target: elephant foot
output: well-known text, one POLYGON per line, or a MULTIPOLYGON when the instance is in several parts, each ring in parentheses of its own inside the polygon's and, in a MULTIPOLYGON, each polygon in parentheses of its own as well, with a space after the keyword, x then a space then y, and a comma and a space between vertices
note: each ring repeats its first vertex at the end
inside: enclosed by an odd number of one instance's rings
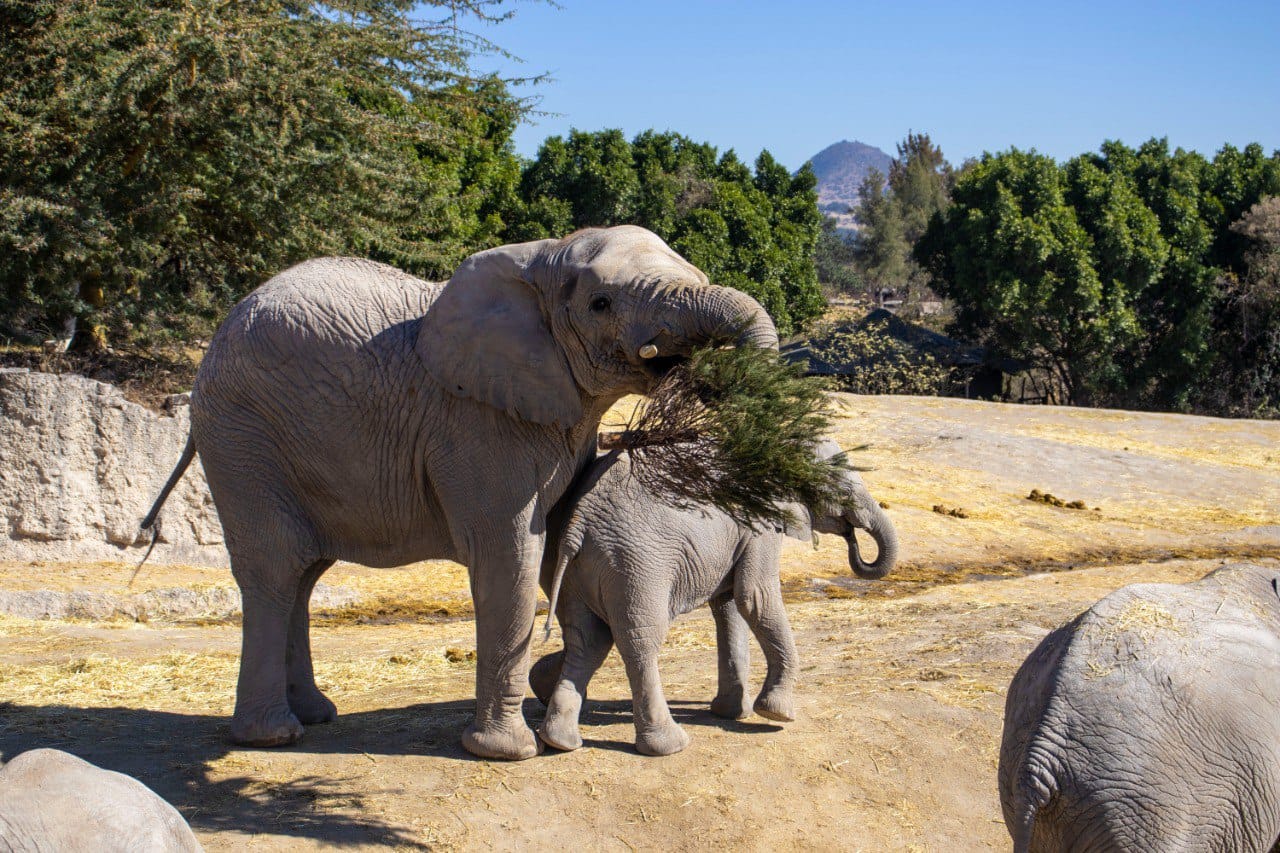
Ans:
POLYGON ((728 719, 737 720, 743 719, 752 713, 748 706, 745 691, 740 691, 732 694, 718 695, 710 702, 710 711, 717 716, 728 719))
POLYGON ((336 705, 314 686, 309 690, 295 689, 291 686, 288 692, 288 700, 289 708, 292 712, 303 725, 309 725, 333 722, 337 717, 336 705))
POLYGON ((512 729, 501 729, 496 726, 486 729, 478 729, 474 721, 462 734, 462 745, 469 753, 482 758, 497 760, 523 760, 534 757, 541 752, 541 743, 520 717, 512 729))
POLYGON ((231 737, 233 742, 239 745, 257 747, 270 747, 288 745, 300 740, 304 732, 303 725, 286 704, 245 712, 237 711, 232 720, 231 727, 231 737))
POLYGON ((793 692, 789 689, 775 688, 761 693, 757 698, 753 706, 755 713, 767 719, 779 722, 790 722, 795 720, 793 692))
POLYGON ((641 754, 652 756, 664 756, 680 752, 688 746, 690 738, 679 725, 672 721, 666 725, 660 727, 637 732, 636 747, 641 754))
POLYGON ((545 655, 530 667, 528 681, 535 696, 544 706, 548 705, 555 688, 559 681, 565 652, 560 651, 545 655))
POLYGON ((540 738, 550 746, 563 751, 571 751, 580 748, 582 744, 578 723, 582 702, 582 698, 572 686, 566 683, 558 688, 552 695, 549 702, 547 714, 539 731, 540 738))
POLYGON ((538 731, 539 737, 548 745, 558 750, 567 751, 572 751, 580 748, 583 743, 576 720, 566 719, 564 715, 548 716, 538 731))

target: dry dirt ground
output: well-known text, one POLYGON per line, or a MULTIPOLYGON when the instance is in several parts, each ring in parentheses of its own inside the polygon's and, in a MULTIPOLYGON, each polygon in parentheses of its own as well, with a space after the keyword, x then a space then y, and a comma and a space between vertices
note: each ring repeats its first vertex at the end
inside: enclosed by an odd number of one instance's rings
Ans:
MULTIPOLYGON (((359 603, 325 611, 313 631, 319 681, 340 708, 339 722, 310 729, 302 744, 279 750, 241 749, 227 743, 239 640, 234 614, 197 614, 179 621, 0 619, 0 752, 6 758, 34 746, 56 746, 139 778, 176 805, 208 849, 390 846, 513 849, 539 844, 597 849, 705 849, 979 850, 1008 848, 994 785, 1005 687, 1020 661, 1047 632, 1114 588, 1136 581, 1194 579, 1227 561, 1280 559, 1280 423, 975 403, 965 401, 841 396, 845 412, 838 436, 845 446, 872 445, 854 457, 902 532, 905 561, 893 579, 870 583, 850 579, 840 541, 788 548, 783 568, 804 669, 796 722, 782 726, 757 718, 730 724, 706 711, 715 683, 714 632, 705 609, 676 623, 661 663, 674 714, 694 737, 688 751, 662 760, 634 753, 626 677, 615 655, 596 678, 584 720, 585 749, 508 765, 471 759, 458 746, 458 735, 472 713, 474 640, 463 570, 447 563, 378 571, 340 564, 325 582, 359 593, 359 603), (1087 505, 1073 510, 1026 499, 1032 488, 1087 505)), ((131 565, 0 564, 0 590, 87 590, 117 594, 230 586, 225 569, 149 566, 127 590, 131 565)), ((542 709, 531 697, 524 710, 535 726, 542 709)))

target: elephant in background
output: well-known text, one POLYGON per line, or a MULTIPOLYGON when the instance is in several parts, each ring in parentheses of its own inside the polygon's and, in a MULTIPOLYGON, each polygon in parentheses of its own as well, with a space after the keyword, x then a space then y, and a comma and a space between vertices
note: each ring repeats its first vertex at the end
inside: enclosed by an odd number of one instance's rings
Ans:
POLYGON ((1108 595, 1070 623, 1049 634, 1023 663, 1008 690, 999 767, 999 789, 1004 818, 1018 853, 1058 851, 1269 851, 1280 837, 1280 573, 1274 567, 1240 564, 1223 567, 1190 584, 1133 584, 1108 595))
POLYGON ((242 654, 231 735, 237 743, 266 746, 295 742, 308 724, 332 721, 337 709, 314 683, 309 635, 309 597, 318 579, 337 559, 379 567, 443 557, 467 565, 476 614, 476 716, 462 737, 465 748, 483 758, 524 759, 537 753, 537 740, 521 715, 547 514, 596 454, 596 434, 601 415, 624 394, 645 392, 696 346, 734 334, 736 343, 777 348, 777 331, 761 306, 742 292, 709 284, 705 275, 644 228, 621 226, 488 250, 469 257, 446 284, 428 283, 381 263, 347 258, 310 260, 280 273, 237 304, 213 337, 193 385, 189 444, 143 526, 148 526, 195 452, 199 452, 221 523, 244 611, 242 654))
POLYGON ((51 749, 36 749, 25 752, 0 767, 0 849, 11 851, 64 851, 68 853, 128 853, 153 850, 157 853, 197 853, 202 849, 185 820, 174 808, 140 782, 128 776, 99 768, 67 752, 51 749))
MULTIPOLYGON (((669 713, 658 671, 657 656, 673 618, 709 602, 716 623, 720 687, 710 706, 715 714, 735 719, 747 716, 748 632, 753 633, 767 660, 767 676, 753 707, 759 715, 778 722, 794 720, 793 693, 799 661, 783 604, 779 572, 783 532, 768 526, 754 531, 712 506, 675 506, 633 476, 629 454, 617 450, 599 458, 565 506, 557 508, 543 567, 543 584, 550 587, 551 611, 561 620, 565 650, 542 658, 532 670, 532 689, 549 707, 539 734, 548 745, 568 751, 582 746, 578 722, 588 683, 615 643, 624 662, 632 691, 637 750, 646 755, 668 755, 684 749, 690 739, 669 713)), ((892 523, 854 471, 845 473, 846 504, 811 510, 797 504, 787 505, 794 522, 784 532, 807 543, 815 531, 847 538, 851 567, 860 577, 879 578, 889 571, 898 557, 897 535, 892 523), (868 530, 878 545, 878 556, 870 565, 861 559, 854 530, 868 530)), ((823 441, 816 453, 823 460, 841 453, 835 442, 823 441)))

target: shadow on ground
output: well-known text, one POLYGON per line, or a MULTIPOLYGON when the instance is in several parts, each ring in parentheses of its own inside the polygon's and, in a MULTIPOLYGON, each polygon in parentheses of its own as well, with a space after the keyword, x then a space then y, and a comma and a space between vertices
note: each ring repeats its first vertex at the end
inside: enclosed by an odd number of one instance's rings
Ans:
MULTIPOLYGON (((420 756, 465 762, 479 762, 460 747, 459 734, 474 716, 474 700, 427 703, 347 714, 332 724, 309 727, 302 742, 288 747, 264 750, 236 746, 229 741, 229 720, 225 717, 130 708, 88 708, 60 705, 40 706, 0 703, 0 758, 6 761, 27 750, 42 747, 63 749, 97 765, 136 777, 174 805, 197 830, 293 836, 340 846, 362 844, 422 847, 417 832, 380 819, 364 806, 368 795, 379 792, 351 784, 377 756, 420 756), (279 778, 265 778, 260 770, 227 778, 210 765, 232 755, 269 760, 291 754, 350 755, 352 773, 325 777, 303 774, 290 778, 285 767, 279 778)), ((672 715, 682 725, 715 727, 742 733, 779 731, 777 725, 725 720, 708 713, 705 703, 672 702, 672 715)), ((625 700, 589 701, 581 722, 593 726, 631 723, 631 703, 625 700)), ((631 741, 587 740, 586 747, 633 751, 631 741)), ((536 728, 545 711, 535 699, 527 699, 524 708, 526 719, 536 728)))

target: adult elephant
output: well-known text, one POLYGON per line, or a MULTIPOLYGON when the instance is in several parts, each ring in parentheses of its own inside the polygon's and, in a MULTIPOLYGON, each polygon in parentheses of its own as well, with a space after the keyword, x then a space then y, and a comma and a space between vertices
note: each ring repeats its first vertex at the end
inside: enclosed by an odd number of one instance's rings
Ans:
POLYGON ((1070 851, 1197 851, 1221 853, 1280 851, 1280 576, 1274 565, 1234 564, 1187 584, 1133 584, 1111 593, 1068 624, 1049 634, 1023 663, 1008 690, 999 767, 1000 804, 1017 853, 1066 853, 1070 851))
POLYGON ((370 261, 334 257, 304 262, 274 277, 235 306, 212 340, 193 385, 190 442, 144 526, 149 526, 172 485, 198 450, 217 509, 244 610, 242 653, 231 737, 241 744, 264 746, 294 743, 305 725, 333 720, 337 710, 314 683, 309 638, 309 598, 318 577, 337 560, 388 567, 436 557, 468 566, 477 632, 476 714, 463 736, 464 748, 481 757, 522 760, 537 753, 536 739, 521 715, 547 513, 595 455, 598 420, 621 395, 644 392, 695 346, 734 330, 738 344, 777 347, 776 330, 761 306, 742 292, 709 284, 705 275, 644 228, 622 226, 493 249, 472 255, 443 286, 370 261))

